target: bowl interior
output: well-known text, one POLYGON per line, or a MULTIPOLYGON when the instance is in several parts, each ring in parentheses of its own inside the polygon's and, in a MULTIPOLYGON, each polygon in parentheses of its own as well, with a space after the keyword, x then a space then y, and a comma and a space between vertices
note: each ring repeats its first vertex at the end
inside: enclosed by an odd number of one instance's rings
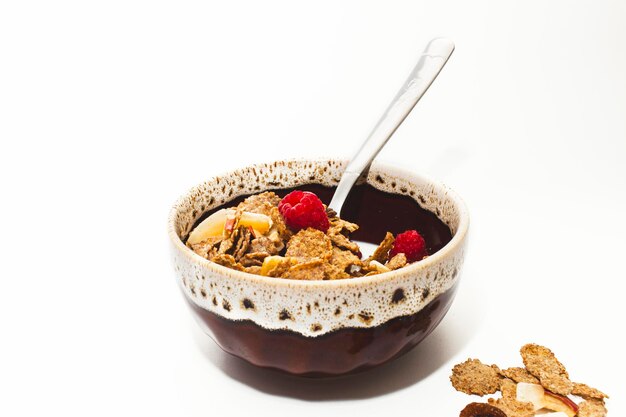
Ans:
MULTIPOLYGON (((170 224, 181 241, 185 241, 192 228, 210 211, 240 197, 265 191, 287 189, 309 184, 317 184, 327 187, 333 187, 337 185, 347 162, 338 160, 305 161, 296 160, 256 165, 244 168, 222 176, 217 176, 195 187, 179 200, 172 211, 170 218, 170 224)), ((365 182, 377 189, 390 193, 407 196, 415 200, 424 208, 433 213, 449 227, 453 235, 458 231, 462 218, 463 204, 457 195, 446 187, 423 177, 389 166, 374 164, 370 170, 365 182)))

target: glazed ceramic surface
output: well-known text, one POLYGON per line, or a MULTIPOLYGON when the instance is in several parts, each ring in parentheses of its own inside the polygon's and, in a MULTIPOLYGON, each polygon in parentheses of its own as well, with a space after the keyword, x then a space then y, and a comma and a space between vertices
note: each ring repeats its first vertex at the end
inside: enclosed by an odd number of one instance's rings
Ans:
POLYGON ((194 188, 180 199, 171 210, 168 228, 172 247, 173 263, 180 286, 196 317, 205 330, 224 350, 259 366, 270 367, 301 375, 336 375, 364 369, 386 362, 413 347, 433 330, 447 312, 456 290, 463 259, 469 221, 465 206, 458 196, 449 188, 409 172, 376 164, 369 171, 366 181, 375 188, 392 193, 405 194, 413 198, 424 208, 436 214, 452 231, 452 240, 444 247, 424 260, 385 274, 334 281, 305 281, 266 277, 233 270, 213 263, 193 253, 183 242, 197 219, 206 211, 221 205, 238 196, 312 183, 335 187, 345 166, 345 161, 327 160, 305 161, 299 160, 252 166, 214 178, 194 188))

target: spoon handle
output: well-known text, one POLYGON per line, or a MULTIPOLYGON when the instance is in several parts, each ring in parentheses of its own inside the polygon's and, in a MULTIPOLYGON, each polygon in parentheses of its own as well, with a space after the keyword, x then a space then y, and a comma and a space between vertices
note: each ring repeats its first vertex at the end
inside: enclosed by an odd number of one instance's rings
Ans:
POLYGON ((448 60, 454 49, 454 45, 452 41, 442 38, 437 38, 430 41, 410 75, 368 137, 348 164, 343 174, 331 201, 329 207, 339 214, 347 196, 350 190, 363 171, 368 167, 396 130, 430 86, 448 60))

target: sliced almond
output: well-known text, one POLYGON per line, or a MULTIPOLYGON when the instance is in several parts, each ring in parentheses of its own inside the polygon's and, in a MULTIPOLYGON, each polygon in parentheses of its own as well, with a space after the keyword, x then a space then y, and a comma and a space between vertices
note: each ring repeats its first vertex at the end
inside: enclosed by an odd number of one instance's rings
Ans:
POLYGON ((390 269, 381 263, 375 260, 371 260, 373 261, 370 261, 370 265, 374 266, 378 272, 382 273, 391 271, 390 269))

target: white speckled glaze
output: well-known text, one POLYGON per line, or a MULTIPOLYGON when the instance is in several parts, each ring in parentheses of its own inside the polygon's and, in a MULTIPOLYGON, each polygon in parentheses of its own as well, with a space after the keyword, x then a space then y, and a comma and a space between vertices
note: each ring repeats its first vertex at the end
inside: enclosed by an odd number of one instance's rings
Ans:
POLYGON ((347 161, 327 160, 292 160, 252 166, 213 178, 194 188, 178 200, 170 212, 168 230, 172 248, 173 263, 180 286, 189 300, 204 309, 230 320, 249 320, 266 329, 287 329, 309 337, 316 337, 341 328, 377 326, 394 318, 413 314, 419 311, 435 298, 454 286, 458 279, 463 260, 469 220, 465 205, 456 193, 445 186, 409 172, 380 164, 374 164, 369 171, 367 182, 380 190, 412 196, 424 208, 433 212, 451 228, 453 238, 447 245, 426 259, 395 271, 373 276, 331 281, 306 281, 266 277, 233 270, 206 260, 187 248, 181 239, 186 237, 194 223, 203 213, 238 196, 274 189, 294 187, 306 183, 315 183, 331 186, 336 186, 347 161), (393 295, 401 289, 404 297, 394 303, 393 295))

